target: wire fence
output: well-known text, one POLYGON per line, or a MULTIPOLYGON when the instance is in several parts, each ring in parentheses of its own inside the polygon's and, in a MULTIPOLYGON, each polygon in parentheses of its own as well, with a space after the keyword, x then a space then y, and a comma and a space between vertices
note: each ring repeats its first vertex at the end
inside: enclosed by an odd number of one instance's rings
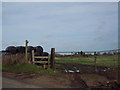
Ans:
POLYGON ((64 51, 54 52, 57 54, 63 54, 61 55, 65 54, 63 55, 68 54, 70 55, 71 53, 71 55, 76 54, 80 54, 82 52, 85 54, 90 54, 94 55, 95 52, 98 54, 102 55, 105 54, 109 55, 108 54, 110 55, 115 54, 119 54, 120 53, 120 49, 113 49, 115 50, 111 50, 97 51, 64 51))
MULTIPOLYGON (((71 66, 73 68, 76 64, 77 66, 82 68, 83 67, 79 65, 85 65, 85 67, 87 66, 91 66, 95 68, 98 67, 107 67, 114 68, 118 68, 118 65, 119 61, 118 56, 120 53, 120 49, 115 49, 113 50, 97 51, 74 51, 64 52, 66 51, 62 52, 55 52, 55 60, 56 68, 65 68, 66 66, 69 67, 71 66)), ((3 56, 7 54, 6 52, 2 52, 1 55, 3 55, 3 56)))
POLYGON ((120 53, 120 49, 114 49, 116 50, 112 50, 98 51, 78 51, 62 52, 55 52, 55 58, 56 68, 67 70, 72 70, 76 68, 76 70, 80 70, 78 69, 91 71, 93 70, 97 70, 99 68, 118 68, 118 56, 120 53), (87 69, 83 69, 84 66, 87 69))

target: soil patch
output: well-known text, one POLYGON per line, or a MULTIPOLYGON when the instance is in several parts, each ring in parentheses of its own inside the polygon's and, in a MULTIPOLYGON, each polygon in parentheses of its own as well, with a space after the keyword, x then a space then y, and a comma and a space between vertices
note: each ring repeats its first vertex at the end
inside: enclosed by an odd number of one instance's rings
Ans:
POLYGON ((117 78, 118 72, 117 74, 117 69, 110 68, 106 67, 97 67, 97 72, 94 70, 89 71, 89 69, 94 69, 94 66, 84 65, 79 65, 75 64, 77 65, 67 64, 61 64, 61 68, 57 68, 57 69, 62 70, 62 76, 55 76, 45 75, 41 75, 37 73, 33 72, 3 72, 3 76, 6 76, 11 78, 20 80, 26 83, 27 83, 39 86, 46 88, 115 88, 120 89, 120 85, 118 83, 117 78), (72 70, 72 72, 69 71, 72 70), (78 70, 80 71, 77 71, 78 70))

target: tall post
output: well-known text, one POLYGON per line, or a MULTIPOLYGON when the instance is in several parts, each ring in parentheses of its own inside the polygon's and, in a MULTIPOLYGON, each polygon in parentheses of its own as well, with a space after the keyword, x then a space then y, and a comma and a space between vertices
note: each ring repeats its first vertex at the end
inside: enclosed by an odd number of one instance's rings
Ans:
POLYGON ((96 52, 94 52, 95 59, 94 60, 95 68, 95 72, 97 72, 96 61, 97 56, 96 58, 96 52))
POLYGON ((28 51, 27 48, 28 44, 28 40, 26 40, 26 43, 25 54, 26 63, 28 63, 28 57, 27 54, 28 56, 27 51, 28 51))
POLYGON ((51 68, 55 70, 55 48, 51 48, 51 52, 50 63, 50 68, 51 68))

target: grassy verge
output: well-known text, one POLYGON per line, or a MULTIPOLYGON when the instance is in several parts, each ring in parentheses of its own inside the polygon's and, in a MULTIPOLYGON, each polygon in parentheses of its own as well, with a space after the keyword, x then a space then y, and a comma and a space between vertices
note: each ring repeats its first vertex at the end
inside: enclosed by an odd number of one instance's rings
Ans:
MULTIPOLYGON (((94 65, 94 56, 84 57, 80 56, 82 57, 67 57, 57 58, 55 59, 56 63, 68 63, 77 64, 90 65, 94 65)), ((114 67, 112 68, 118 67, 118 55, 112 55, 110 56, 97 56, 96 63, 97 66, 101 66, 114 67)))
POLYGON ((45 69, 41 68, 36 65, 28 64, 21 64, 9 65, 3 64, 2 67, 2 71, 5 72, 33 72, 34 74, 34 72, 41 75, 50 75, 55 76, 58 75, 56 76, 61 75, 61 72, 56 70, 49 69, 45 69))
POLYGON ((32 71, 38 71, 39 69, 37 66, 28 64, 21 64, 9 65, 3 64, 2 66, 2 70, 5 71, 12 71, 21 72, 21 71, 26 72, 29 71, 27 72, 32 71))

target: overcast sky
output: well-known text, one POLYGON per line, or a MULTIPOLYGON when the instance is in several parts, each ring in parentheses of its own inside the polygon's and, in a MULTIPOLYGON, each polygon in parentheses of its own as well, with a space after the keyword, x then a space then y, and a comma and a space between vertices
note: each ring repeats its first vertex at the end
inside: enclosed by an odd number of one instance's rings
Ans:
POLYGON ((15 3, 10 2, 6 3, 3 3, 2 10, 3 20, 2 27, 3 25, 2 38, 2 49, 5 49, 7 46, 12 45, 17 46, 21 45, 25 45, 25 40, 29 40, 29 45, 35 46, 39 45, 43 46, 45 52, 46 51, 50 51, 50 48, 54 47, 55 49, 56 47, 56 51, 82 51, 80 50, 87 51, 117 49, 118 47, 118 9, 117 2, 105 3, 99 3, 101 2, 95 3, 91 2, 89 3, 85 2, 85 3, 80 2, 78 3, 49 3, 40 3, 42 2, 36 3, 31 2, 23 3, 15 3))

